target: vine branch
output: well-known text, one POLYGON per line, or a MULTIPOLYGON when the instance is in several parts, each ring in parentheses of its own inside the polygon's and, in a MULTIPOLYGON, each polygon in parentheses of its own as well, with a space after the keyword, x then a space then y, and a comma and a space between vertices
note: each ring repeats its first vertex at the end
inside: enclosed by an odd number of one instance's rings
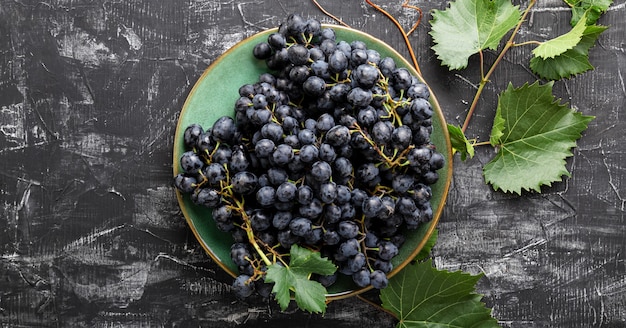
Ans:
POLYGON ((523 13, 521 18, 498 56, 485 75, 483 73, 484 67, 482 50, 479 53, 480 57, 481 75, 481 80, 473 100, 467 114, 463 125, 461 129, 464 134, 469 124, 485 86, 489 81, 490 76, 492 75, 498 65, 502 60, 507 51, 515 45, 514 40, 521 26, 526 20, 527 15, 529 14, 530 10, 535 4, 537 0, 531 0, 528 6, 523 13))

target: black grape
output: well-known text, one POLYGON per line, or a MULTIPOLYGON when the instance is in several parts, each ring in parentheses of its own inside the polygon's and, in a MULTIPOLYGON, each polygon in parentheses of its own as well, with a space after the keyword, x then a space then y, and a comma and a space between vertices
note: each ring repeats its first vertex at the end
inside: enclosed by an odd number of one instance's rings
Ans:
POLYGON ((252 295, 254 291, 254 285, 251 283, 249 281, 251 277, 247 275, 241 275, 237 276, 233 283, 232 288, 233 291, 236 296, 241 299, 244 299, 252 295))
POLYGON ((376 270, 370 273, 370 282, 373 287, 377 289, 382 289, 388 286, 388 280, 386 275, 384 271, 378 270, 376 270))

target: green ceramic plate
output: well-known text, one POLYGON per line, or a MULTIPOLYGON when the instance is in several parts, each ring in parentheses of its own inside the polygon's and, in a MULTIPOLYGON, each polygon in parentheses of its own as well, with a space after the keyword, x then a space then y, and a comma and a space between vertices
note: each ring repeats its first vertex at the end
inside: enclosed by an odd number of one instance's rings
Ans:
MULTIPOLYGON (((252 56, 252 49, 259 42, 266 41, 268 36, 277 30, 273 29, 256 34, 235 45, 215 61, 201 76, 191 91, 180 114, 174 141, 173 164, 174 175, 181 173, 179 159, 184 151, 183 138, 183 131, 189 124, 196 123, 209 128, 217 118, 226 115, 234 116, 234 105, 239 96, 238 89, 244 84, 257 82, 260 74, 269 71, 263 61, 257 60, 252 56)), ((434 110, 432 142, 445 157, 447 165, 438 172, 440 177, 439 181, 432 186, 433 196, 431 201, 435 219, 420 228, 406 233, 406 241, 393 261, 394 269, 389 276, 398 272, 418 253, 434 230, 442 211, 448 191, 452 172, 451 165, 452 159, 450 142, 444 117, 437 101, 431 90, 431 103, 434 110)), ((230 259, 231 236, 217 229, 212 219, 210 210, 193 204, 188 196, 177 192, 180 207, 192 231, 206 252, 229 274, 236 276, 237 268, 230 259)), ((384 57, 393 57, 398 66, 403 66, 411 70, 414 75, 419 76, 409 63, 390 46, 372 36, 359 31, 339 26, 332 25, 338 39, 350 42, 354 40, 364 41, 369 48, 377 50, 384 57)), ((328 289, 328 300, 348 297, 365 291, 369 288, 358 288, 348 279, 342 279, 328 289)))

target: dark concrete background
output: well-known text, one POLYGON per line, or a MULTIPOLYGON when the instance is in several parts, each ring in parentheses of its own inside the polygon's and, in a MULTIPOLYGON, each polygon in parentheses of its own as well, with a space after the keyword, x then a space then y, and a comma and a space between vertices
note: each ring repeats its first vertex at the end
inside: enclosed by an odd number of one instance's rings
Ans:
MULTIPOLYGON (((357 298, 332 302, 325 317, 289 310, 283 313, 273 304, 237 301, 229 291, 231 279, 205 254, 184 221, 171 186, 172 143, 178 114, 190 89, 209 64, 232 45, 255 32, 275 26, 291 12, 333 23, 309 2, 280 0, 48 1, 0 1, 0 327, 395 327, 394 318, 357 298)), ((481 168, 495 153, 490 147, 479 149, 475 158, 465 163, 456 158, 452 187, 440 225, 439 241, 432 254, 438 268, 485 274, 478 287, 503 327, 626 327, 625 203, 626 186, 624 129, 626 50, 626 2, 617 0, 598 23, 610 26, 589 54, 596 70, 555 84, 554 93, 584 114, 595 116, 566 166, 573 176, 544 190, 542 194, 528 193, 519 196, 494 192, 482 179, 481 168)), ((411 39, 425 78, 439 97, 448 122, 460 124, 480 78, 475 57, 467 70, 450 72, 441 66, 430 48, 429 9, 444 9, 446 1, 410 1, 423 9, 426 18, 411 39)), ((467 134, 488 141, 497 95, 511 81, 517 86, 536 79, 528 68, 531 47, 519 47, 508 53, 486 90, 467 134)), ((362 1, 321 1, 327 9, 353 27, 378 37, 407 55, 401 36, 388 20, 362 1)), ((516 40, 544 40, 568 31, 570 11, 561 1, 541 0, 516 40)), ((408 27, 416 18, 415 12, 401 7, 402 0, 378 2, 408 27)), ((496 57, 489 51, 485 57, 488 62, 496 57)))

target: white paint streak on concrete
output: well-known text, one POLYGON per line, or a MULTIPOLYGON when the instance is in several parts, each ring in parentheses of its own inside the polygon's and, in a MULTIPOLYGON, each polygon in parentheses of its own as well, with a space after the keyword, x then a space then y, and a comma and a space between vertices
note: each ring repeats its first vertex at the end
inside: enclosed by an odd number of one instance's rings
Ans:
POLYGON ((102 230, 97 230, 74 241, 64 246, 63 249, 65 251, 70 251, 78 247, 79 247, 95 243, 97 239, 103 236, 107 236, 120 229, 125 228, 125 225, 120 225, 114 227, 102 230))
POLYGON ((3 106, 0 110, 0 122, 4 123, 0 125, 0 131, 6 138, 9 141, 14 144, 12 146, 26 146, 26 133, 24 125, 25 121, 25 112, 23 103, 18 103, 7 106, 3 106))
POLYGON ((144 292, 147 278, 150 271, 150 264, 143 262, 135 262, 116 267, 117 271, 116 277, 119 279, 108 281, 103 285, 93 282, 86 282, 75 280, 70 282, 73 291, 76 296, 88 302, 96 302, 100 300, 106 300, 118 308, 123 309, 128 307, 131 303, 140 299, 144 292))
POLYGON ((93 67, 98 66, 103 62, 110 61, 117 61, 116 57, 104 43, 98 41, 91 35, 75 27, 74 29, 65 34, 57 41, 58 45, 58 49, 60 56, 76 60, 84 64, 84 65, 93 67))
POLYGON ((547 243, 546 239, 542 238, 538 240, 530 243, 520 248, 514 250, 514 251, 504 254, 503 257, 506 258, 523 252, 537 246, 543 245, 547 243))
POLYGON ((118 28, 118 33, 125 38, 128 43, 131 50, 136 51, 140 50, 142 48, 143 44, 140 37, 136 34, 132 28, 129 28, 123 25, 118 28))
POLYGON ((148 86, 147 93, 147 98, 148 102, 152 102, 153 101, 157 98, 159 94, 160 80, 161 75, 160 74, 160 70, 157 69, 152 75, 148 86))

